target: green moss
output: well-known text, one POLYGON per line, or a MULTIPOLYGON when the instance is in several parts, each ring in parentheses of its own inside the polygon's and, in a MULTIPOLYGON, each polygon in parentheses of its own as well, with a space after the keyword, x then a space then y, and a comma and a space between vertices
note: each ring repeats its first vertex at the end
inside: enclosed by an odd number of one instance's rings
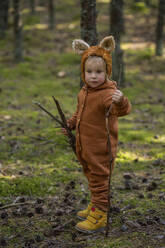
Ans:
POLYGON ((51 180, 44 176, 42 177, 36 177, 38 176, 32 177, 32 176, 30 177, 26 177, 13 179, 9 177, 8 179, 0 179, 1 180, 0 187, 0 193, 1 197, 9 196, 24 195, 36 195, 40 196, 45 195, 51 185, 51 180))
POLYGON ((26 31, 26 26, 32 25, 40 22, 40 20, 39 16, 35 15, 29 15, 28 17, 27 15, 25 19, 24 17, 24 28, 26 31))
POLYGON ((143 13, 144 14, 148 14, 149 13, 149 9, 144 2, 140 1, 142 2, 133 3, 131 7, 131 10, 134 12, 143 13))
POLYGON ((80 58, 79 56, 74 54, 75 53, 66 53, 64 54, 60 54, 62 55, 58 57, 58 63, 62 66, 70 65, 79 64, 80 62, 80 58))
POLYGON ((154 63, 155 59, 154 57, 153 59, 154 53, 154 49, 150 47, 143 49, 127 49, 126 52, 126 58, 129 58, 126 60, 129 60, 128 63, 133 63, 131 62, 138 63, 145 63, 145 61, 153 61, 154 63))
MULTIPOLYGON (((111 240, 111 238, 108 242, 105 238, 104 240, 102 239, 95 244, 88 247, 97 248, 99 248, 101 246, 105 248, 118 248, 122 247, 125 248, 129 248, 132 244, 132 242, 128 240, 123 240, 123 238, 116 238, 115 240, 111 240)), ((93 242, 89 242, 89 246, 90 244, 91 243, 93 242)))

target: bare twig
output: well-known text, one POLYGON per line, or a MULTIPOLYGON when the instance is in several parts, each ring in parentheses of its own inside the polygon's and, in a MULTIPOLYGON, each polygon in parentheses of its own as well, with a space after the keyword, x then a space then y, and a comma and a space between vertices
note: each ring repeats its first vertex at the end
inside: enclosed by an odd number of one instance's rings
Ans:
MULTIPOLYGON (((111 199, 111 181, 112 171, 112 167, 114 159, 112 155, 111 142, 110 137, 109 120, 109 116, 112 109, 113 103, 112 103, 109 108, 106 114, 106 126, 108 138, 108 145, 109 161, 109 168, 110 172, 109 170, 108 185, 108 203, 107 220, 105 236, 107 237, 108 236, 109 228, 109 219, 110 215, 111 199)), ((121 76, 121 70, 122 65, 120 63, 119 79, 118 82, 120 86, 121 76)), ((119 87, 118 88, 119 90, 119 87)))
POLYGON ((53 99, 55 103, 59 114, 61 119, 61 121, 58 119, 44 107, 39 103, 34 101, 35 104, 41 109, 45 112, 54 120, 59 123, 61 127, 66 129, 69 141, 69 143, 73 150, 76 155, 76 151, 75 142, 76 140, 75 135, 73 135, 67 124, 67 122, 64 114, 61 108, 59 103, 55 98, 54 96, 53 99))
POLYGON ((48 114, 51 118, 57 122, 63 127, 64 127, 63 123, 57 119, 54 115, 44 108, 39 102, 33 101, 34 105, 35 104, 41 109, 48 114))
POLYGON ((24 202, 22 203, 15 203, 7 205, 0 207, 0 211, 1 210, 14 207, 26 205, 32 205, 36 203, 34 202, 24 202))
POLYGON ((109 161, 109 169, 108 186, 108 205, 107 218, 106 233, 105 232, 106 237, 108 236, 109 228, 109 219, 110 215, 111 195, 111 184, 112 168, 113 160, 114 160, 112 156, 111 145, 110 135, 109 124, 109 115, 112 108, 112 103, 107 113, 106 114, 106 126, 108 137, 108 145, 109 161))
POLYGON ((75 137, 72 133, 70 129, 67 124, 67 121, 63 112, 58 101, 56 100, 54 96, 52 96, 57 108, 59 114, 62 121, 63 125, 67 132, 69 140, 69 142, 75 154, 76 154, 75 141, 75 137))

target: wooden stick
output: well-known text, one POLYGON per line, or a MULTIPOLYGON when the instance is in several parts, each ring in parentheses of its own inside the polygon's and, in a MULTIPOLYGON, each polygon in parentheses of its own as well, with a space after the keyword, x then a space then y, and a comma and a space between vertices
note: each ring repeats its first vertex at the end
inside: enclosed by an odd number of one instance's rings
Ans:
POLYGON ((15 203, 7 205, 0 207, 0 210, 7 209, 8 208, 20 206, 24 205, 35 204, 35 202, 24 202, 22 203, 15 203))
POLYGON ((58 111, 61 119, 61 121, 58 119, 44 107, 38 102, 33 101, 34 103, 35 104, 41 109, 45 112, 54 120, 59 123, 61 127, 66 129, 68 138, 69 139, 69 143, 73 150, 76 155, 76 146, 75 148, 76 139, 74 135, 69 128, 67 124, 67 122, 64 114, 62 110, 58 101, 53 97, 54 100, 56 104, 57 108, 58 111))
POLYGON ((33 101, 34 105, 35 104, 41 109, 48 114, 51 118, 57 122, 64 128, 64 126, 62 122, 57 119, 54 115, 47 110, 38 102, 33 101))
MULTIPOLYGON (((108 186, 108 203, 107 220, 106 231, 105 235, 106 237, 108 236, 109 228, 109 219, 110 215, 111 199, 111 181, 112 171, 112 167, 114 159, 112 156, 111 142, 110 137, 109 122, 109 118, 110 112, 112 108, 112 104, 111 104, 106 114, 106 126, 108 137, 108 145, 109 161, 109 166, 110 172, 109 170, 108 186)), ((119 80, 118 81, 120 85, 121 77, 121 72, 122 64, 120 64, 119 76, 119 80)), ((118 89, 120 88, 118 87, 117 87, 118 89)))
POLYGON ((112 168, 113 160, 114 160, 112 156, 111 143, 110 137, 109 122, 109 115, 112 108, 112 103, 107 113, 106 114, 106 126, 108 138, 108 145, 109 161, 109 169, 108 186, 108 205, 107 218, 106 231, 105 235, 106 237, 108 236, 109 228, 109 220, 110 214, 111 198, 111 184, 112 168))
POLYGON ((67 121, 63 112, 58 101, 58 99, 57 101, 53 95, 52 97, 55 103, 59 114, 64 127, 66 130, 68 135, 69 141, 70 144, 75 154, 76 154, 76 150, 75 143, 76 140, 74 135, 72 133, 70 129, 67 124, 67 121))

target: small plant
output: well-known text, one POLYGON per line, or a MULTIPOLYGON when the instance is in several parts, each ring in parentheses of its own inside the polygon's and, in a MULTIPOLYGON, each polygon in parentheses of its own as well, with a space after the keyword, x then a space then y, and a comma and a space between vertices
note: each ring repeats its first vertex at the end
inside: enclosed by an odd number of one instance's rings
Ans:
POLYGON ((149 13, 149 9, 144 2, 136 2, 138 3, 133 3, 133 5, 131 7, 131 11, 136 12, 143 13, 144 14, 148 14, 149 13))

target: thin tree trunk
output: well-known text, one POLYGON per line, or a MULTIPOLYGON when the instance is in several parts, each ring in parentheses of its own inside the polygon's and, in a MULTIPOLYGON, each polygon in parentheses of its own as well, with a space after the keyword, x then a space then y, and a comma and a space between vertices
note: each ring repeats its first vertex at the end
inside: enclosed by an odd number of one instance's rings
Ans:
POLYGON ((35 0, 30 0, 30 2, 31 14, 34 15, 35 13, 35 0))
POLYGON ((44 6, 45 5, 45 1, 47 0, 39 0, 39 4, 40 6, 44 6))
POLYGON ((96 45, 98 41, 97 37, 96 22, 97 15, 96 10, 96 0, 81 0, 81 38, 85 41, 90 45, 96 45))
POLYGON ((50 30, 54 30, 55 24, 55 14, 54 1, 52 0, 48 0, 48 4, 49 18, 49 28, 50 30))
POLYGON ((149 6, 150 8, 151 4, 150 0, 145 0, 145 4, 146 4, 148 8, 149 6))
MULTIPOLYGON (((96 25, 97 12, 96 11, 96 0, 81 0, 81 39, 82 39, 87 42, 90 46, 92 45, 96 45, 98 41, 96 25)), ((80 87, 82 87, 83 83, 81 79, 80 83, 80 87)))
POLYGON ((23 60, 22 51, 22 26, 20 16, 19 10, 20 6, 20 0, 13 0, 14 16, 14 57, 16 62, 21 62, 23 60))
POLYGON ((9 0, 0 0, 0 39, 4 38, 5 36, 6 30, 8 26, 8 14, 9 4, 9 0))
POLYGON ((110 3, 110 33, 114 36, 116 44, 115 50, 112 55, 112 79, 118 82, 120 76, 120 82, 119 82, 121 87, 124 87, 124 66, 123 55, 124 53, 120 46, 121 38, 121 37, 124 32, 124 26, 123 9, 124 5, 123 0, 112 0, 110 3))
POLYGON ((156 30, 156 47, 155 52, 157 56, 162 56, 163 52, 163 29, 164 23, 165 7, 165 0, 159 0, 158 12, 158 16, 156 30))
POLYGON ((5 27, 7 30, 8 26, 8 14, 9 10, 10 0, 6 0, 5 3, 5 17, 4 15, 5 23, 5 27))

